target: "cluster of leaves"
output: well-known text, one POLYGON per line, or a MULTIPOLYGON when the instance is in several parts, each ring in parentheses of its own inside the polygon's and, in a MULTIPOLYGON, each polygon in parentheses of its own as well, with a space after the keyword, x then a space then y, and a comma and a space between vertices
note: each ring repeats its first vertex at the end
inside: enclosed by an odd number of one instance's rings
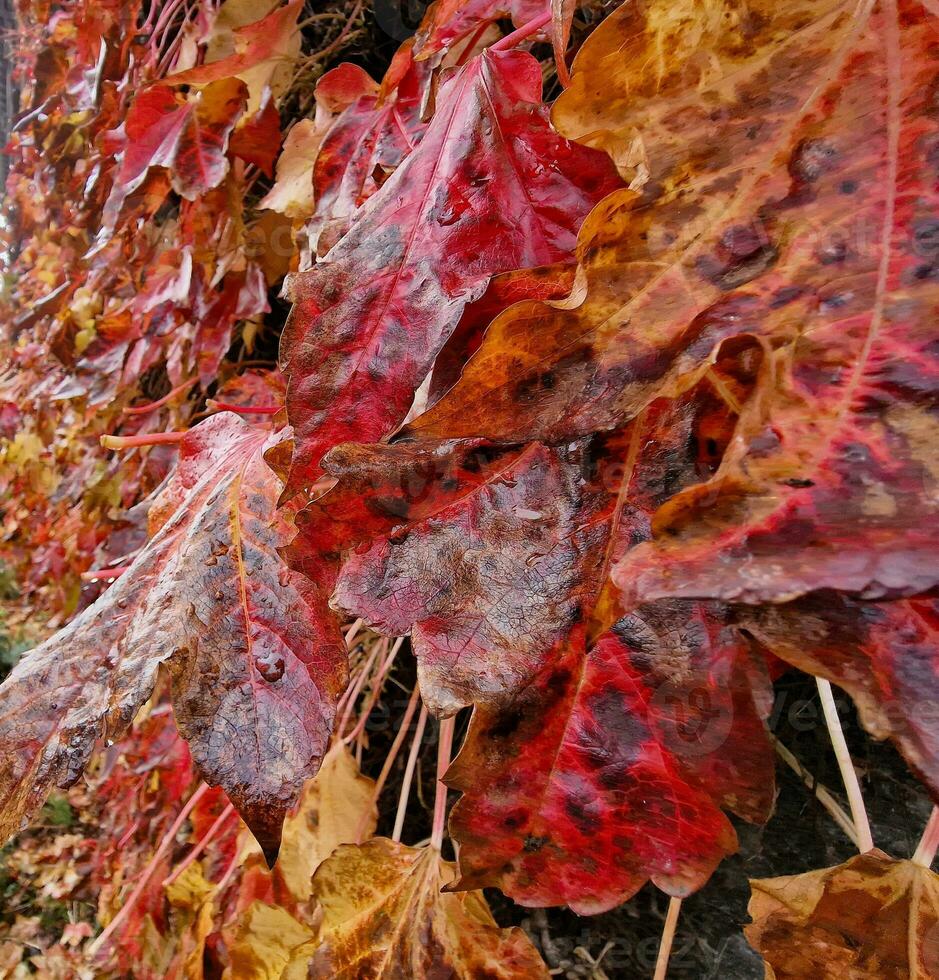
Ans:
MULTIPOLYGON (((11 294, 11 366, 3 391, 5 528, 13 566, 62 580, 68 562, 120 563, 105 594, 24 659, 0 690, 0 832, 13 834, 53 788, 75 783, 101 740, 119 738, 166 677, 174 717, 200 779, 225 792, 273 865, 301 796, 344 808, 345 831, 303 845, 286 892, 259 864, 234 903, 222 900, 234 877, 176 879, 189 920, 184 970, 205 961, 207 936, 221 935, 235 976, 530 975, 542 970, 521 936, 497 932, 477 889, 493 885, 521 904, 600 912, 627 900, 649 879, 676 898, 697 889, 738 842, 727 812, 760 823, 773 810, 773 747, 765 731, 770 677, 782 661, 845 687, 874 735, 889 737, 939 799, 939 720, 926 707, 938 696, 936 332, 939 283, 937 12, 931 0, 766 0, 627 3, 604 19, 570 59, 571 2, 436 2, 378 83, 353 64, 326 72, 315 87, 315 112, 291 127, 279 157, 278 102, 297 63, 300 4, 179 5, 152 6, 67 4, 38 21, 32 102, 14 137, 11 238, 24 240, 11 268, 32 270, 11 294), (441 738, 442 783, 463 794, 448 819, 459 869, 439 858, 447 792, 441 783, 430 844, 415 849, 368 833, 378 787, 364 789, 342 737, 351 712, 357 737, 405 634, 410 635, 423 718, 473 714, 455 762, 441 738), (292 309, 281 334, 278 370, 229 378, 221 365, 236 328, 268 311, 267 292, 288 267, 292 309), (253 227, 291 247, 252 252, 245 203, 258 174, 274 174, 253 227), (385 638, 349 672, 342 624, 351 618, 385 638), (525 49, 543 41, 564 91, 550 106, 543 102, 544 65, 525 49), (225 409, 196 424, 185 390, 197 383, 225 409), (100 432, 108 448, 160 447, 116 462, 92 451, 100 432), (146 407, 131 404, 157 374, 171 394, 146 407), (134 503, 120 531, 92 518, 134 503), (36 462, 51 453, 61 480, 36 462)), ((784 975, 803 976, 779 951, 822 922, 827 895, 868 887, 927 933, 937 913, 932 873, 870 852, 854 866, 799 883, 798 901, 768 883, 752 938, 784 975)), ((854 919, 837 928, 852 968, 930 970, 923 942, 858 952, 854 919)))

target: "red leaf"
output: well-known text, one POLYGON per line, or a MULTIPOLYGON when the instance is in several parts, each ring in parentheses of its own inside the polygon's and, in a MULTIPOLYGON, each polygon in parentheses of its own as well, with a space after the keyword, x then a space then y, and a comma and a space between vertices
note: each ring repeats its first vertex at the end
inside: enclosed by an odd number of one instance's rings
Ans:
POLYGON ((184 99, 165 88, 149 88, 138 95, 128 114, 125 126, 126 134, 122 161, 110 196, 105 205, 105 225, 113 225, 127 196, 142 184, 150 168, 155 166, 167 168, 175 191, 191 201, 221 183, 228 170, 227 148, 230 135, 245 106, 247 93, 245 85, 236 79, 223 79, 184 99))
POLYGON ((229 146, 231 154, 255 165, 269 178, 273 175, 274 162, 280 149, 281 140, 280 115, 273 100, 268 98, 267 102, 254 116, 241 122, 232 134, 229 146))
POLYGON ((166 661, 171 673, 177 722, 206 781, 222 786, 269 854, 276 852, 283 815, 296 800, 304 780, 314 774, 327 744, 336 699, 344 681, 344 648, 336 626, 307 580, 290 572, 275 557, 292 532, 283 517, 274 517, 280 483, 261 458, 270 440, 266 427, 248 425, 235 415, 223 412, 186 433, 169 499, 179 505, 128 569, 99 600, 57 634, 23 658, 0 689, 0 736, 8 747, 0 774, 0 836, 6 838, 41 804, 51 785, 68 786, 79 777, 99 736, 117 737, 152 692, 159 665, 166 661))
POLYGON ((856 702, 865 727, 877 738, 891 737, 910 764, 939 800, 939 657, 939 602, 923 599, 879 603, 856 602, 832 592, 822 591, 787 604, 739 610, 739 622, 774 654, 802 670, 826 678, 846 690, 856 702))
POLYGON ((494 273, 555 262, 572 249, 579 221, 593 203, 617 185, 607 158, 561 139, 551 129, 539 101, 542 79, 537 61, 522 52, 486 52, 457 73, 441 92, 436 114, 420 144, 361 211, 352 229, 321 263, 293 283, 295 303, 282 340, 282 355, 288 380, 288 407, 297 441, 289 489, 296 490, 316 475, 320 458, 327 449, 347 439, 378 439, 400 422, 437 352, 459 321, 464 305, 482 294, 494 273))
POLYGON ((485 25, 510 16, 515 26, 519 27, 545 13, 548 8, 548 0, 437 0, 428 9, 416 35, 414 47, 414 55, 423 60, 438 52, 450 48, 456 42, 485 25))
POLYGON ((477 707, 465 746, 447 774, 447 783, 465 794, 451 814, 450 829, 459 846, 461 887, 497 886, 523 906, 567 904, 582 915, 606 911, 631 897, 649 879, 671 895, 683 896, 703 884, 719 861, 736 848, 736 835, 719 807, 723 804, 764 820, 772 807, 772 753, 750 691, 749 655, 739 639, 691 603, 656 606, 619 622, 584 658, 583 631, 503 710, 477 707))
POLYGON ((375 174, 390 175, 402 163, 422 137, 425 125, 421 118, 421 108, 424 91, 431 78, 431 67, 427 64, 414 65, 408 45, 404 45, 396 55, 380 89, 363 71, 360 76, 343 70, 353 66, 342 65, 322 77, 317 85, 317 100, 329 107, 337 106, 337 95, 345 97, 359 90, 354 101, 347 105, 328 131, 317 154, 312 176, 315 210, 307 228, 313 250, 323 255, 346 233, 355 213, 380 187, 375 174))

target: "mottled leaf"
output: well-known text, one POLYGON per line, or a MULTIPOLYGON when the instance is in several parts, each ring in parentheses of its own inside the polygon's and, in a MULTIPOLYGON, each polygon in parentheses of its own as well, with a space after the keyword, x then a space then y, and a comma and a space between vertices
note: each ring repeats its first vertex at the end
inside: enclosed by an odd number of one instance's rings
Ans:
POLYGON ((222 786, 270 854, 276 852, 282 819, 325 752, 336 699, 344 681, 343 647, 336 627, 308 582, 279 563, 275 552, 292 534, 284 516, 274 517, 280 483, 261 457, 270 439, 267 428, 250 426, 231 413, 221 413, 188 432, 180 448, 182 460, 172 491, 179 504, 130 566, 101 599, 20 662, 0 689, 0 731, 9 748, 0 775, 0 833, 6 838, 39 806, 52 785, 67 786, 79 778, 98 737, 118 735, 151 694, 160 663, 170 667, 177 722, 206 781, 222 786))
MULTIPOLYGON (((307 228, 312 252, 323 256, 345 234, 356 212, 383 184, 419 142, 426 127, 421 117, 425 90, 431 79, 430 64, 414 65, 409 46, 401 46, 380 87, 366 75, 360 82, 361 91, 336 119, 323 141, 312 173, 315 207, 307 228)), ((350 66, 340 66, 319 79, 316 97, 333 102, 334 74, 350 66)), ((343 92, 351 91, 347 80, 343 92)))
POLYGON ((502 979, 547 977, 547 969, 525 935, 517 928, 502 930, 496 924, 481 893, 441 894, 441 889, 453 880, 453 866, 443 861, 435 848, 413 848, 378 837, 360 846, 343 845, 321 866, 314 877, 314 896, 323 908, 322 940, 308 968, 311 976, 350 980, 387 977, 407 977, 416 980, 440 976, 474 979, 483 976, 502 979))
POLYGON ((939 645, 939 611, 935 600, 918 599, 878 603, 858 602, 831 592, 820 592, 788 604, 740 609, 738 621, 774 654, 803 671, 826 678, 846 690, 857 703, 864 725, 876 738, 892 737, 912 768, 924 779, 935 797, 939 798, 939 645))
POLYGON ((496 320, 454 389, 410 429, 423 435, 561 439, 621 423, 659 394, 674 394, 700 378, 726 338, 754 334, 772 353, 720 472, 707 485, 682 494, 656 517, 656 539, 622 566, 618 580, 634 601, 669 595, 780 601, 826 585, 868 597, 909 595, 935 586, 936 464, 932 453, 936 380, 934 312, 938 297, 932 242, 936 208, 933 174, 937 128, 930 95, 935 75, 934 17, 919 3, 792 2, 752 4, 735 11, 721 5, 626 5, 598 29, 583 48, 571 88, 559 101, 554 117, 564 132, 612 149, 626 142, 637 157, 633 190, 609 197, 586 221, 578 249, 587 298, 572 310, 522 303, 496 320))
POLYGON ((649 879, 671 894, 681 896, 702 886, 723 856, 736 849, 736 834, 719 807, 724 806, 752 820, 766 820, 773 804, 773 756, 760 719, 767 702, 765 690, 755 697, 750 686, 766 687, 744 642, 699 605, 678 603, 654 605, 620 621, 585 654, 582 627, 542 672, 501 710, 477 706, 466 744, 447 774, 447 783, 465 794, 451 814, 450 829, 458 844, 462 887, 497 886, 517 902, 532 906, 566 904, 583 915, 609 910, 629 898, 649 879))
POLYGON ((239 922, 231 949, 231 974, 241 980, 307 980, 306 964, 317 947, 316 930, 306 923, 299 921, 285 909, 258 901, 250 905, 239 922))
POLYGON ((265 88, 270 88, 275 97, 279 97, 290 80, 292 63, 300 52, 300 34, 297 22, 304 0, 292 0, 283 6, 278 5, 262 19, 238 26, 232 31, 227 23, 219 23, 217 36, 209 39, 210 58, 207 63, 167 76, 159 81, 162 85, 202 85, 231 77, 239 78, 247 85, 250 95, 249 110, 252 114, 260 108, 265 88))
POLYGON ((490 277, 498 272, 555 262, 572 247, 577 224, 591 204, 615 186, 615 177, 602 157, 563 140, 551 130, 540 103, 541 77, 537 62, 524 52, 485 52, 458 71, 441 90, 434 118, 419 145, 360 211, 351 230, 316 267, 293 281, 294 306, 282 340, 282 359, 288 379, 288 412, 295 426, 296 446, 290 489, 312 482, 324 451, 349 438, 372 439, 382 436, 402 420, 435 355, 459 321, 464 306, 483 293, 490 277))
POLYGON ((753 921, 745 930, 748 940, 767 962, 767 976, 780 980, 845 980, 884 980, 888 978, 927 978, 939 975, 939 875, 910 861, 898 861, 875 849, 835 867, 785 877, 751 880, 752 897, 748 908, 753 921))

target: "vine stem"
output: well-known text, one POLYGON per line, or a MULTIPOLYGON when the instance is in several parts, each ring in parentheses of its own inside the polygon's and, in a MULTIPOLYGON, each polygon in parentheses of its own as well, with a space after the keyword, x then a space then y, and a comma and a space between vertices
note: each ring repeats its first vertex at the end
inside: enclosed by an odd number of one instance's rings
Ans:
POLYGON ((830 682, 817 676, 816 681, 824 714, 830 737, 844 784, 856 832, 858 851, 864 853, 874 848, 870 826, 859 783, 842 729, 830 682))
POLYGON ((172 843, 176 835, 191 812, 208 790, 208 785, 203 782, 194 792, 182 809, 169 829, 164 835, 130 895, 115 916, 88 948, 88 956, 93 957, 128 916, 142 893, 159 862, 172 843))
MULTIPOLYGON (((415 686, 407 706, 399 728, 375 785, 372 803, 376 805, 386 781, 406 736, 419 699, 419 688, 415 686)), ((356 835, 356 841, 360 841, 363 834, 368 816, 367 812, 361 819, 356 835)))
POLYGON ((172 389, 160 399, 143 405, 122 408, 122 414, 133 416, 147 414, 162 407, 172 400, 175 396, 187 390, 193 386, 198 379, 193 378, 172 389))
POLYGON ((931 868, 934 859, 939 845, 939 806, 934 806, 918 846, 912 858, 912 862, 927 869, 931 868))
POLYGON ((682 898, 670 897, 669 904, 663 930, 654 973, 654 980, 666 980, 668 965, 677 924, 682 903, 682 898))
POLYGON ((386 659, 381 665, 373 681, 373 687, 368 701, 364 708, 363 712, 354 729, 342 740, 347 744, 358 737, 364 728, 373 709, 382 691, 385 678, 393 663, 403 643, 403 637, 398 637, 386 659))
POLYGON ((151 446, 161 444, 179 444, 186 435, 186 431, 170 431, 128 436, 101 435, 100 444, 103 448, 117 450, 151 446))
POLYGON ((118 578, 122 575, 129 569, 130 565, 124 565, 111 568, 107 568, 87 571, 81 573, 80 577, 82 581, 89 581, 114 580, 118 578))
POLYGON ((377 657, 382 644, 387 644, 387 640, 383 640, 374 646, 365 663, 359 672, 354 682, 344 695, 336 711, 341 707, 342 713, 340 722, 336 729, 337 734, 341 735, 344 730, 357 697, 377 657))
POLYGON ((511 49, 535 33, 551 20, 551 12, 546 12, 526 23, 490 46, 489 51, 503 51, 511 49))
POLYGON ((427 706, 422 704, 403 779, 392 837, 393 841, 400 842, 415 767, 420 749, 427 718, 427 706))
POLYGON ((437 779, 431 841, 431 846, 437 850, 441 850, 446 820, 447 788, 443 780, 450 763, 454 733, 455 717, 449 717, 440 723, 437 766, 437 779))
POLYGON ((230 802, 222 811, 199 842, 186 857, 163 882, 163 886, 166 887, 174 883, 194 861, 198 858, 211 842, 224 824, 235 812, 234 807, 230 802))
POLYGON ((211 410, 220 412, 227 411, 245 415, 274 415, 280 410, 278 406, 242 406, 213 399, 207 399, 206 404, 207 408, 211 410))

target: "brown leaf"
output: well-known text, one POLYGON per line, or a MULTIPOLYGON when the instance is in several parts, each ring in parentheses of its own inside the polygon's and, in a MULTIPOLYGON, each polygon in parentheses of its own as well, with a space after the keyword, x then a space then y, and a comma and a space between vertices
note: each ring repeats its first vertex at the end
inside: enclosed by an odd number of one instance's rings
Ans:
POLYGON ((453 869, 432 847, 413 848, 378 837, 360 846, 342 845, 320 868, 314 878, 314 895, 324 910, 321 943, 310 964, 309 977, 336 980, 361 980, 396 977, 418 980, 442 976, 465 978, 547 978, 547 969, 520 928, 499 930, 480 892, 440 893, 454 879, 453 869))
POLYGON ((767 962, 767 976, 776 980, 883 980, 939 976, 939 875, 912 862, 896 860, 875 849, 835 867, 784 877, 751 881, 752 896, 749 908, 753 923, 744 929, 749 941, 767 962))
POLYGON ((270 856, 276 852, 282 820, 326 750, 336 699, 345 679, 344 650, 337 626, 310 584, 277 561, 276 550, 293 534, 284 514, 274 518, 281 483, 262 460, 270 436, 265 426, 250 426, 231 413, 220 413, 188 432, 182 444, 178 480, 185 488, 177 508, 131 565, 100 599, 19 663, 0 689, 0 734, 8 748, 0 773, 0 836, 7 838, 41 803, 52 785, 69 786, 80 776, 99 736, 117 737, 152 692, 160 663, 170 666, 176 720, 206 781, 223 787, 270 856))

